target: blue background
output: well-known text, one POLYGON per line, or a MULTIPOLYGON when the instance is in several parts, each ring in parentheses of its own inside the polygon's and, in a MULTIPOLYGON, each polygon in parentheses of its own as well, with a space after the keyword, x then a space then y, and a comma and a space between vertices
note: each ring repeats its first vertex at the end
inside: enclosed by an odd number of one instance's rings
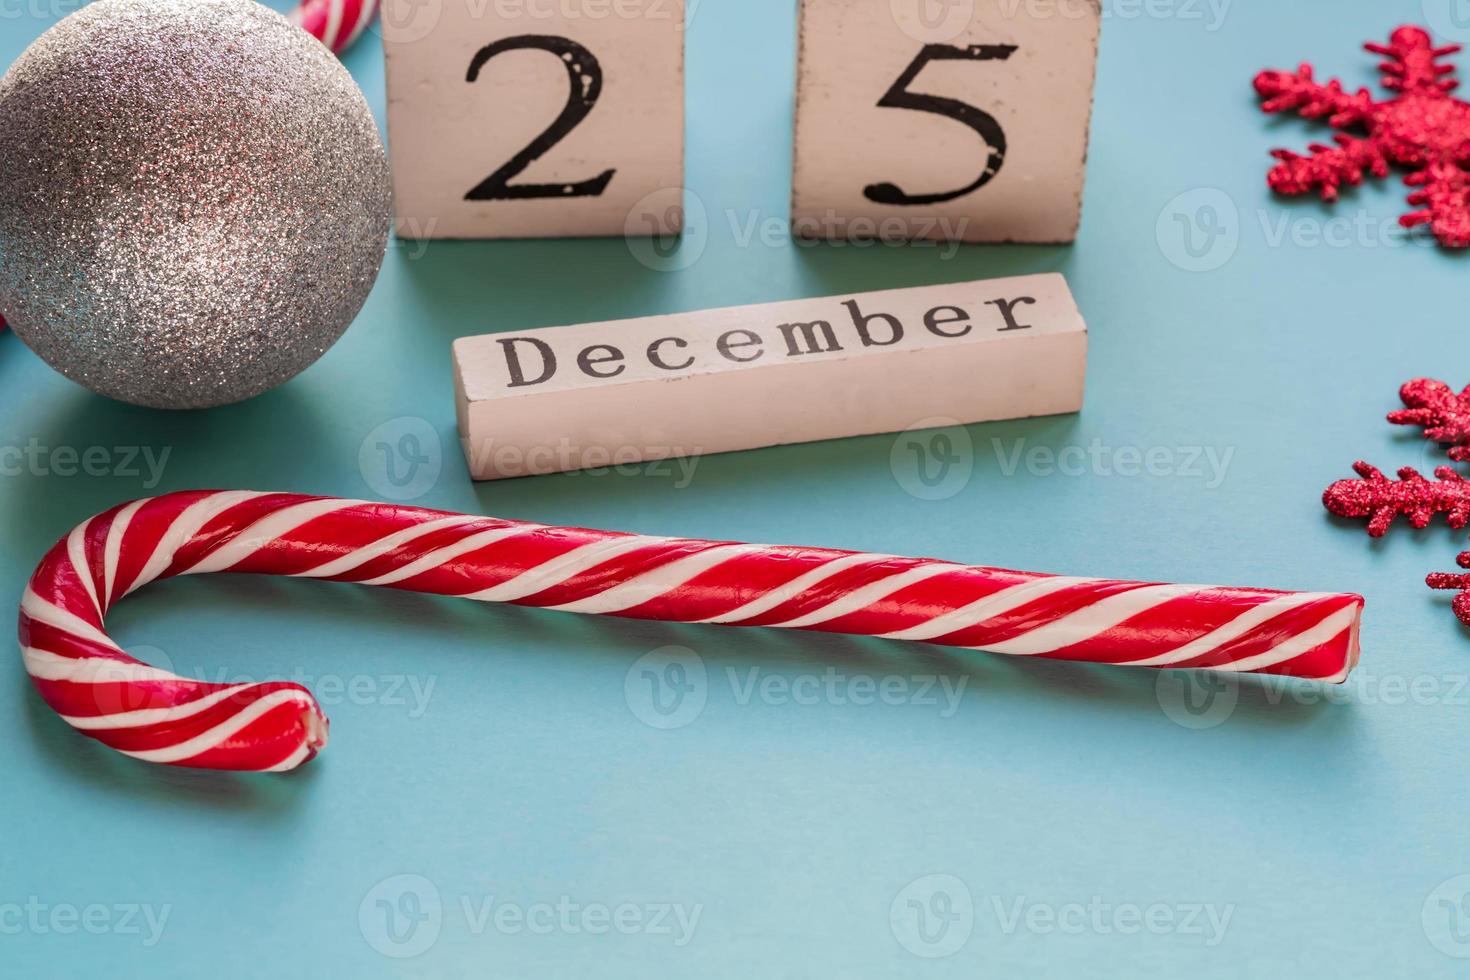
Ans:
MULTIPOLYGON (((793 0, 703 0, 688 35, 688 186, 703 208, 678 273, 648 269, 622 240, 395 244, 361 320, 320 363, 281 389, 240 406, 187 415, 143 411, 95 397, 51 372, 11 335, 0 336, 0 445, 87 448, 145 447, 170 454, 158 485, 120 463, 105 477, 59 476, 48 463, 0 476, 0 596, 13 605, 41 552, 85 516, 135 495, 212 485, 380 497, 387 472, 375 445, 420 434, 422 505, 655 533, 817 544, 1114 577, 1358 591, 1367 596, 1361 671, 1334 692, 1017 660, 870 640, 608 621, 324 585, 243 578, 167 582, 124 604, 112 618, 121 641, 180 670, 209 677, 307 675, 333 716, 333 742, 321 758, 289 777, 245 777, 154 768, 117 756, 68 730, 35 696, 18 662, 1 674, 0 974, 15 976, 1005 976, 1453 976, 1470 950, 1467 772, 1470 640, 1422 575, 1452 567, 1463 533, 1401 529, 1379 544, 1321 511, 1319 492, 1361 455, 1385 467, 1437 465, 1441 453, 1382 421, 1402 381, 1422 374, 1465 383, 1465 260, 1392 231, 1406 192, 1395 178, 1349 194, 1337 208, 1272 199, 1263 182, 1271 146, 1303 147, 1326 130, 1260 115, 1249 82, 1257 69, 1310 59, 1354 88, 1377 80, 1361 44, 1408 20, 1470 35, 1440 0, 1270 3, 1112 2, 1104 30, 1082 234, 1074 247, 860 248, 740 242, 745 221, 786 220, 795 45, 793 0), (449 341, 481 332, 1048 270, 1065 272, 1092 330, 1087 406, 1079 416, 972 426, 954 440, 960 471, 936 501, 916 478, 912 443, 881 436, 700 459, 691 481, 666 472, 578 474, 478 485, 468 482, 454 433, 449 341), (693 935, 516 929, 475 918, 486 901, 531 913, 564 899, 581 909, 633 903, 646 927, 659 904, 700 911, 693 935), (651 727, 639 658, 666 647, 705 675, 677 729, 651 727), (838 695, 895 676, 904 703, 792 702, 779 687, 831 668, 838 695), (1019 439, 1025 450, 1097 446, 1103 467, 1002 466, 1019 439), (100 935, 56 929, 55 909, 106 906, 100 935), (116 905, 169 911, 161 937, 131 932, 116 905), (926 674, 965 688, 955 711, 916 695, 926 674), (1127 447, 1160 448, 1154 474, 1118 475, 1127 447), (1221 480, 1188 459, 1197 448, 1229 461, 1221 480), (746 697, 750 675, 773 686, 746 697)), ((56 17, 15 2, 0 30, 0 64, 7 64, 56 17)), ((371 38, 345 59, 382 118, 383 57, 371 38)))

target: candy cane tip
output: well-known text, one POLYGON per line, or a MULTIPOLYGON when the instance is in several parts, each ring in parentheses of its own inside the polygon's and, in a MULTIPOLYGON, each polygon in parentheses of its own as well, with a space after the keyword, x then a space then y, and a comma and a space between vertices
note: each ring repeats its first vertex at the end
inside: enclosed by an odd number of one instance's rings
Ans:
MULTIPOLYGON (((1346 683, 1349 675, 1358 665, 1361 654, 1361 622, 1366 600, 1362 596, 1354 594, 1344 594, 1343 598, 1346 602, 1341 611, 1330 616, 1309 633, 1333 632, 1344 637, 1341 655, 1341 667, 1334 673, 1324 673, 1312 678, 1326 684, 1341 685, 1346 683)), ((1283 645, 1289 646, 1292 640, 1283 645)))
POLYGON ((313 754, 322 750, 327 745, 329 738, 329 719, 314 706, 303 713, 303 722, 306 734, 305 743, 313 754))
POLYGON ((314 702, 302 711, 301 718, 303 737, 301 749, 274 771, 289 771, 295 769, 309 761, 325 748, 329 740, 330 721, 314 702))
POLYGON ((302 737, 296 747, 283 759, 275 764, 264 767, 239 767, 255 771, 273 773, 281 773, 294 771, 313 759, 327 743, 327 719, 313 708, 302 711, 300 718, 302 737))
POLYGON ((1361 645, 1360 638, 1362 614, 1365 606, 1365 599, 1361 596, 1354 595, 1350 597, 1355 601, 1351 604, 1352 616, 1347 632, 1347 645, 1344 664, 1339 672, 1323 680, 1327 683, 1339 685, 1345 684, 1351 671, 1357 667, 1361 656, 1361 645))

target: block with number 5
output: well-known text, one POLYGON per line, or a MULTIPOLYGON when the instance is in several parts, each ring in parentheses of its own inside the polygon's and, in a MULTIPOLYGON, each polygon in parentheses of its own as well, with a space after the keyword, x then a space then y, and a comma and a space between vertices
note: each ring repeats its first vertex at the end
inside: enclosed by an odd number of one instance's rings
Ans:
POLYGON ((601 0, 595 3, 543 3, 532 0, 385 0, 381 14, 387 74, 389 138, 394 169, 398 234, 411 238, 508 238, 678 234, 682 224, 684 44, 684 0, 601 0))
POLYGON ((793 232, 801 237, 857 240, 932 239, 983 242, 1068 242, 1075 238, 1079 223, 1101 13, 1098 0, 801 0, 793 201, 793 232))

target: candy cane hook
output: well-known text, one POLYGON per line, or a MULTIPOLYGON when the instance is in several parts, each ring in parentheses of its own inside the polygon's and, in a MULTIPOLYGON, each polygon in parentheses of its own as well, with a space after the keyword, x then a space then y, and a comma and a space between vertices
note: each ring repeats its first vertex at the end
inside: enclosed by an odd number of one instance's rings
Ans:
POLYGON ((378 13, 379 0, 304 0, 288 16, 291 21, 301 27, 328 47, 334 54, 341 55, 361 37, 378 13))
POLYGON ((1357 662, 1361 596, 1153 584, 1035 574, 931 560, 795 547, 763 546, 616 533, 453 514, 413 507, 280 493, 193 490, 120 505, 80 525, 48 552, 23 595, 18 629, 25 665, 41 696, 75 729, 121 752, 150 762, 218 769, 273 771, 291 770, 312 757, 327 742, 327 719, 307 689, 288 682, 217 684, 181 677, 130 658, 104 631, 104 615, 118 599, 157 579, 210 572, 246 572, 332 580, 561 610, 669 621, 809 629, 924 641, 1009 654, 1122 665, 1268 673, 1340 682, 1357 662))

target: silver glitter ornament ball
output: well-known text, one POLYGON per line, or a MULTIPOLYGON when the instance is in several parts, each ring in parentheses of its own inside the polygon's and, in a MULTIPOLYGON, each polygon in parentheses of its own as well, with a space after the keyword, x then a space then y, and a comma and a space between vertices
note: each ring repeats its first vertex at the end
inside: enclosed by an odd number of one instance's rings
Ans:
POLYGON ((386 155, 371 112, 355 82, 324 46, 280 15, 250 0, 97 0, 46 31, 0 79, 0 310, 23 341, 58 371, 96 392, 142 406, 197 409, 246 399, 281 384, 309 366, 335 342, 361 309, 381 267, 389 231, 392 197, 386 155))

